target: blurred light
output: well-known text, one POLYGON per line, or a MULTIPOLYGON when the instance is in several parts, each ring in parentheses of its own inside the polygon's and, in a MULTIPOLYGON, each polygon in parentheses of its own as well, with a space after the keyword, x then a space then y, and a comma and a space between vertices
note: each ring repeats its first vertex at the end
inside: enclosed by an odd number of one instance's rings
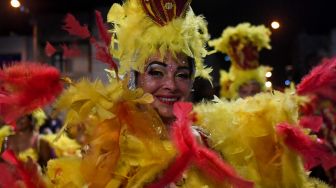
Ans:
POLYGON ((230 58, 227 54, 224 58, 224 60, 228 62, 229 60, 230 62, 230 58))
POLYGON ((28 8, 27 8, 22 5, 20 7, 20 11, 25 13, 29 13, 30 12, 28 8))
POLYGON ((266 87, 268 88, 272 87, 272 83, 269 81, 268 80, 265 84, 266 87))
POLYGON ((285 83, 286 86, 289 86, 291 82, 290 80, 286 80, 285 83))
POLYGON ((271 27, 274 29, 278 29, 280 26, 279 22, 275 21, 274 20, 271 24, 271 27))
POLYGON ((272 72, 268 71, 267 73, 266 71, 265 77, 270 78, 272 76, 272 72))
POLYGON ((286 65, 285 69, 287 70, 285 71, 292 71, 293 70, 293 66, 291 65, 286 65))
POLYGON ((11 0, 10 4, 11 4, 12 7, 16 8, 20 7, 21 3, 17 0, 11 0))

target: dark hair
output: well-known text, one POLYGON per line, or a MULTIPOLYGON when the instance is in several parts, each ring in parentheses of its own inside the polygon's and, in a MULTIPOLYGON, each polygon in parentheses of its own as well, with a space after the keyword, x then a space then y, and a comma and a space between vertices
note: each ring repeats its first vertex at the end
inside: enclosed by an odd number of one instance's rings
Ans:
POLYGON ((192 77, 193 78, 195 74, 196 67, 194 58, 188 56, 187 59, 189 66, 189 67, 192 77))

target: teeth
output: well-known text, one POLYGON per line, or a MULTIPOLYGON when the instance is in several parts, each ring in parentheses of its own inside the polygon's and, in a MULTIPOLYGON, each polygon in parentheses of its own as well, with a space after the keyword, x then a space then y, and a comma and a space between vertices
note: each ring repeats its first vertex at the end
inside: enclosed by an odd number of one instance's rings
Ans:
POLYGON ((172 102, 178 101, 177 100, 177 98, 168 98, 160 97, 159 99, 163 101, 172 102))

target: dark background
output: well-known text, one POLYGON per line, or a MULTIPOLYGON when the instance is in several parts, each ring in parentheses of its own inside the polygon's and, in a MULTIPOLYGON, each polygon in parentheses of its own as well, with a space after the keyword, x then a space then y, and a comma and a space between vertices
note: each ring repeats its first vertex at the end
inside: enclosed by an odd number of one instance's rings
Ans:
MULTIPOLYGON (((196 14, 202 14, 207 18, 209 31, 212 38, 219 37, 226 26, 234 26, 242 22, 249 22, 254 25, 265 24, 268 28, 272 20, 276 20, 280 22, 281 26, 279 30, 272 30, 271 42, 272 50, 261 50, 260 59, 261 64, 269 65, 274 68, 271 80, 275 88, 281 88, 285 86, 284 81, 288 79, 296 83, 315 65, 319 62, 320 58, 333 56, 335 51, 333 42, 332 29, 336 27, 336 14, 335 7, 331 0, 295 0, 259 1, 237 0, 193 0, 192 6, 196 14)), ((119 3, 122 1, 104 0, 20 0, 26 9, 23 10, 15 9, 9 6, 10 0, 0 0, 0 36, 5 36, 22 35, 27 36, 32 35, 32 27, 33 23, 45 22, 40 27, 40 32, 51 32, 49 27, 56 32, 60 32, 62 23, 62 19, 66 13, 70 12, 76 15, 86 15, 84 18, 94 17, 93 12, 96 9, 101 10, 105 16, 108 9, 115 2, 119 3), (59 21, 54 19, 48 23, 48 18, 52 15, 58 16, 59 21)), ((225 61, 225 54, 214 54, 206 58, 206 63, 214 67, 214 82, 215 88, 218 87, 218 69, 228 69, 230 63, 225 61)), ((198 81, 200 89, 209 85, 203 81, 198 81)), ((90 20, 88 24, 93 23, 92 19, 87 19, 90 20)))

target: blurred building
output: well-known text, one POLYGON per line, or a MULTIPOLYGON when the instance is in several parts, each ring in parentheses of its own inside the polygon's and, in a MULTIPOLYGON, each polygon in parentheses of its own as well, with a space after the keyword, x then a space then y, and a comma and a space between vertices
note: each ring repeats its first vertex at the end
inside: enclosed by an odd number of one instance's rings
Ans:
MULTIPOLYGON (((79 39, 79 37, 71 36, 64 30, 62 28, 66 14, 54 13, 39 16, 32 21, 33 18, 27 18, 30 25, 32 32, 26 35, 22 35, 13 33, 9 36, 0 36, 0 66, 19 61, 31 61, 47 63, 59 68, 62 74, 74 79, 85 77, 90 79, 94 79, 98 77, 103 81, 107 81, 107 77, 104 70, 108 66, 97 61, 95 57, 95 49, 88 40, 79 39), (65 57, 62 49, 62 45, 65 45, 71 48, 74 48, 80 52, 80 54, 69 57, 65 57), (48 41, 51 44, 57 49, 53 56, 49 57, 45 54, 45 47, 48 41)), ((87 25, 92 35, 97 39, 99 39, 95 19, 94 10, 90 11, 86 11, 76 12, 72 14, 83 24, 87 25)), ((104 7, 96 9, 101 11, 103 15, 106 15, 109 7, 104 7)))

